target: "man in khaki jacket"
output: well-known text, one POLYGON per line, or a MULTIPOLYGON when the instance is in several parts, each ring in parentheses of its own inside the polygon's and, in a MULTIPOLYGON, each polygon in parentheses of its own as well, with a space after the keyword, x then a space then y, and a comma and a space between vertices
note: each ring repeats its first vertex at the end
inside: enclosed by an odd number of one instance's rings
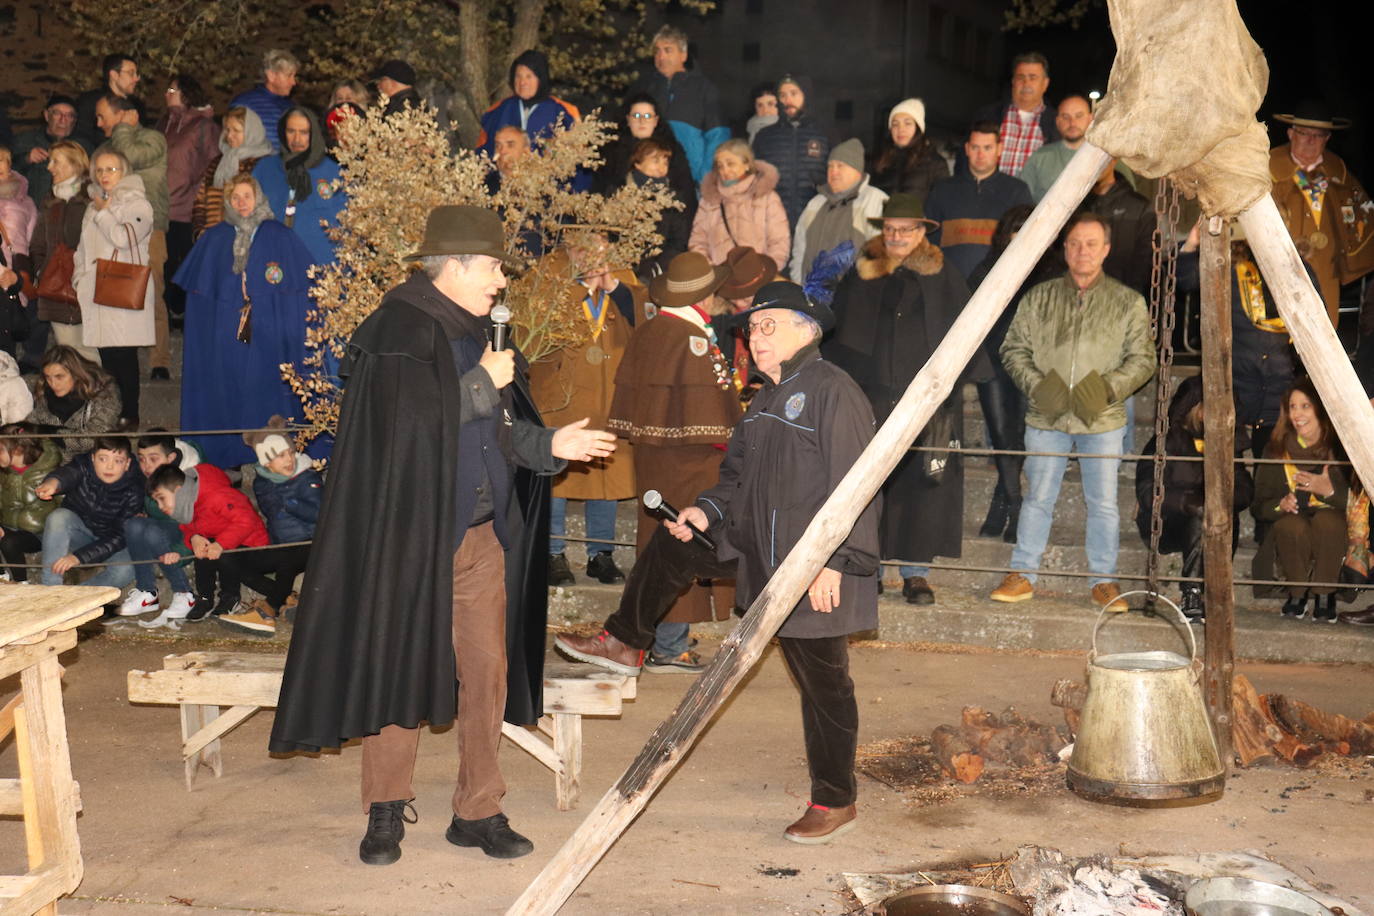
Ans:
POLYGON ((1291 113, 1274 114, 1276 120, 1290 125, 1287 132, 1289 142, 1271 150, 1270 172, 1273 183, 1272 196, 1301 256, 1311 265, 1333 326, 1337 323, 1340 286, 1357 280, 1374 269, 1374 203, 1340 157, 1326 149, 1332 132, 1351 126, 1349 119, 1333 117, 1318 102, 1303 102, 1291 113))
MULTIPOLYGON (((1124 400, 1150 378, 1155 368, 1155 352, 1146 305, 1140 294, 1104 274, 1102 268, 1111 247, 1110 227, 1096 213, 1082 211, 1070 221, 1064 248, 1069 273, 1033 287, 1020 302, 1000 350, 1005 369, 1028 398, 1025 441, 1028 452, 1079 453, 1079 463, 1087 512, 1085 546, 1092 581, 1092 603, 1117 611, 1127 610, 1115 580, 1119 541, 1118 474, 1126 415, 1124 400)), ((990 598, 1009 603, 1033 598, 1037 570, 1046 546, 1067 458, 1031 456, 1025 462, 1026 483, 1019 521, 1017 543, 1009 565, 1028 572, 1008 574, 990 598)))

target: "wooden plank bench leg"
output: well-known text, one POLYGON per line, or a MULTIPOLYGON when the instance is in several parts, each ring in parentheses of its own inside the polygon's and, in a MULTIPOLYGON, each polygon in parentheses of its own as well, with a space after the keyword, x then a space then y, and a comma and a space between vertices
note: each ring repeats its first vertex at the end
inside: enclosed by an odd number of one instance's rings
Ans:
POLYGON ((576 808, 580 798, 580 776, 582 764, 582 740, 581 715, 556 713, 552 715, 554 753, 561 766, 556 772, 556 805, 558 810, 567 811, 576 808))
POLYGON ((222 776, 223 769, 221 747, 219 736, 223 734, 223 730, 189 754, 184 749, 191 743, 191 739, 202 735, 219 716, 220 707, 212 705, 190 704, 180 704, 180 709, 185 781, 188 791, 192 789, 201 764, 208 766, 216 777, 222 776))

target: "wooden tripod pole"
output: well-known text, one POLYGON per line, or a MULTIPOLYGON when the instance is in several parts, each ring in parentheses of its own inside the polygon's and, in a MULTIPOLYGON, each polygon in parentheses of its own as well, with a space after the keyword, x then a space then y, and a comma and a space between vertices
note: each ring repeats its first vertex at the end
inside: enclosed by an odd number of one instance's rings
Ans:
POLYGON ((1017 290, 1095 182, 1111 157, 1086 141, 987 276, 925 366, 918 373, 884 425, 810 523, 800 540, 750 607, 747 614, 669 717, 657 728, 640 754, 508 911, 512 914, 551 914, 557 911, 658 789, 728 696, 753 666, 822 566, 847 536, 854 523, 937 408, 947 398, 963 370, 1017 290))
POLYGON ((1319 394, 1344 447, 1362 481, 1374 481, 1374 409, 1363 394, 1363 388, 1333 328, 1324 305, 1310 279, 1272 198, 1267 194, 1238 217, 1264 279, 1293 340, 1296 349, 1319 394))
POLYGON ((1233 523, 1235 412, 1232 383, 1231 268, 1229 233, 1221 218, 1211 219, 1215 235, 1205 226, 1201 234, 1200 267, 1204 430, 1204 489, 1203 556, 1206 618, 1203 692, 1223 765, 1229 768, 1232 747, 1234 648, 1233 523))

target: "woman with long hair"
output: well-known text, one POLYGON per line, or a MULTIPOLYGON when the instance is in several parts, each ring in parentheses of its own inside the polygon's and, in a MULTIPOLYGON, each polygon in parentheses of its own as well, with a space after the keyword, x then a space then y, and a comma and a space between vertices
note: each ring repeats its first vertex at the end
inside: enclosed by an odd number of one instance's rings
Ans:
MULTIPOLYGON (((1257 471, 1252 511, 1259 520, 1273 523, 1255 559, 1254 577, 1258 579, 1282 579, 1292 584, 1285 587, 1287 598, 1281 611, 1285 617, 1306 617, 1308 599, 1312 600, 1311 619, 1336 623, 1336 583, 1346 552, 1346 503, 1350 485, 1345 468, 1331 464, 1342 457, 1341 446, 1313 382, 1301 377, 1290 386, 1281 403, 1280 416, 1264 453, 1266 458, 1283 459, 1283 464, 1261 464, 1257 471)), ((1257 586, 1256 595, 1271 594, 1277 588, 1257 586)))
POLYGON ((42 371, 34 387, 34 408, 25 422, 25 426, 42 425, 64 434, 60 447, 65 461, 92 448, 95 437, 114 432, 118 424, 121 408, 119 391, 112 377, 98 365, 83 357, 73 346, 56 345, 44 354, 42 371))
POLYGON ((873 185, 889 194, 904 193, 914 194, 924 204, 931 187, 936 181, 950 176, 949 165, 934 148, 925 134, 925 106, 921 99, 909 98, 896 105, 889 114, 887 138, 875 160, 872 170, 873 185))

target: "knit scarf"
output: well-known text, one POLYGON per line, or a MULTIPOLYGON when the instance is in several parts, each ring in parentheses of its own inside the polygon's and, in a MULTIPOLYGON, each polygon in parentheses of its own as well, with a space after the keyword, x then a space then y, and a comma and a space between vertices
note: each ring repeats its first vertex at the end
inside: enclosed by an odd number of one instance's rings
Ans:
POLYGON ((54 184, 52 187, 52 193, 58 199, 64 201, 69 201, 79 192, 81 185, 81 178, 78 176, 54 184))
POLYGON ((198 497, 199 487, 199 479, 198 472, 194 467, 185 471, 185 481, 182 486, 175 491, 173 509, 170 514, 173 520, 182 525, 189 525, 193 520, 195 503, 198 497))
POLYGON ((243 217, 231 206, 225 208, 225 220, 234 227, 236 232, 233 244, 233 274, 240 274, 244 272, 255 232, 262 222, 275 217, 265 196, 259 196, 255 208, 247 217, 243 217))

